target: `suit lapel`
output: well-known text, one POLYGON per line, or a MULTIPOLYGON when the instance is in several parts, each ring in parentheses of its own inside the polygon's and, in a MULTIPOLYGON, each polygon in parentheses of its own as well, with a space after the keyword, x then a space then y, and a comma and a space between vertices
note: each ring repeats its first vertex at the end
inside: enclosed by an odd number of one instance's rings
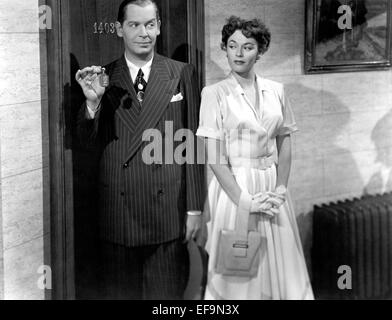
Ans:
POLYGON ((168 66, 165 58, 157 54, 155 54, 145 94, 145 100, 143 101, 142 110, 138 119, 137 124, 131 144, 125 162, 129 160, 136 152, 142 143, 142 138, 143 132, 147 129, 154 128, 159 121, 168 105, 178 85, 179 78, 175 78, 168 66))
POLYGON ((116 63, 111 76, 110 82, 110 86, 108 89, 108 93, 107 95, 110 103, 115 106, 119 106, 116 111, 119 117, 124 123, 130 131, 134 131, 139 114, 136 110, 134 104, 138 102, 135 91, 132 84, 132 81, 128 67, 124 56, 122 56, 116 63))

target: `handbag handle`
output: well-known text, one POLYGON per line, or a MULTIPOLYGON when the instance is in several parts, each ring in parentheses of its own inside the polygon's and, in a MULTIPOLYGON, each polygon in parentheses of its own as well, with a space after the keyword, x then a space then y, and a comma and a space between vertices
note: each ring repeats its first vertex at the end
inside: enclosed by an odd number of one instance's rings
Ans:
POLYGON ((237 209, 236 220, 235 229, 238 234, 242 237, 247 239, 248 233, 248 227, 250 211, 251 204, 252 200, 252 196, 248 193, 243 191, 240 196, 239 204, 237 209))

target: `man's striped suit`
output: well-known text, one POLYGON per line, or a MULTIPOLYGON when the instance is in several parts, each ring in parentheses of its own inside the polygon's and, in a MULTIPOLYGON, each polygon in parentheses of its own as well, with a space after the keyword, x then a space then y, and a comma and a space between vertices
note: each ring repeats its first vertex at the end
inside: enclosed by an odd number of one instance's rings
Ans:
MULTIPOLYGON (((169 243, 179 243, 184 236, 186 212, 192 210, 202 210, 204 199, 203 189, 204 183, 204 165, 190 164, 179 165, 174 160, 173 164, 157 163, 150 165, 144 163, 142 157, 143 150, 150 142, 142 141, 143 133, 149 129, 157 129, 162 133, 163 153, 163 161, 166 153, 175 150, 164 150, 165 139, 173 139, 172 132, 165 132, 165 123, 170 121, 174 132, 185 127, 195 133, 198 125, 199 105, 199 93, 193 67, 155 54, 143 103, 140 108, 124 56, 106 67, 111 82, 103 97, 99 111, 93 120, 88 119, 85 104, 81 108, 78 119, 78 134, 83 144, 98 146, 101 151, 99 179, 100 199, 100 210, 99 214, 100 236, 107 243, 131 250, 145 251, 150 248, 169 243), (183 97, 182 101, 171 102, 172 97, 180 93, 183 97)), ((197 150, 192 150, 195 160, 197 150)), ((174 142, 174 148, 182 142, 174 142)), ((173 272, 179 272, 175 267, 173 272)), ((162 260, 161 265, 167 263, 162 260)))

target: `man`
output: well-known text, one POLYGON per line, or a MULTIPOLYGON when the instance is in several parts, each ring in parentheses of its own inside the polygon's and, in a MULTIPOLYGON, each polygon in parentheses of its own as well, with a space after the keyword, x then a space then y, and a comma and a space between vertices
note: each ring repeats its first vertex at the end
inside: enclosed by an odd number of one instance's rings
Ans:
MULTIPOLYGON (((201 224, 201 214, 203 202, 203 166, 187 163, 183 165, 159 163, 148 165, 143 160, 143 148, 151 142, 142 140, 143 133, 152 128, 157 129, 162 133, 163 139, 172 139, 171 134, 165 132, 165 124, 170 123, 174 131, 185 128, 195 132, 198 125, 199 95, 193 67, 156 54, 154 50, 161 23, 157 6, 152 0, 126 0, 120 6, 116 27, 118 36, 124 39, 125 55, 104 68, 93 66, 77 71, 76 78, 86 96, 86 104, 81 107, 78 123, 78 133, 83 144, 96 144, 102 152, 100 163, 100 236, 104 243, 105 278, 112 298, 135 299, 181 299, 185 289, 189 273, 189 262, 185 242, 196 236, 201 224), (109 77, 109 85, 105 77, 106 73, 109 77)), ((196 160, 195 150, 185 150, 193 155, 196 160)), ((164 149, 165 155, 174 149, 164 149)))

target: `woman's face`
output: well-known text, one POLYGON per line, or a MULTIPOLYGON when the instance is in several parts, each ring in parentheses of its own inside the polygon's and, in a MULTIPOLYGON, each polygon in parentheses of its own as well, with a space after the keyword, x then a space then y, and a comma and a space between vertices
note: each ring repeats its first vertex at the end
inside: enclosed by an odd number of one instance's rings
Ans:
POLYGON ((248 38, 244 36, 241 30, 236 30, 233 34, 228 40, 226 50, 229 64, 232 70, 237 73, 241 75, 247 75, 252 69, 256 61, 259 54, 257 41, 253 38, 248 38))

